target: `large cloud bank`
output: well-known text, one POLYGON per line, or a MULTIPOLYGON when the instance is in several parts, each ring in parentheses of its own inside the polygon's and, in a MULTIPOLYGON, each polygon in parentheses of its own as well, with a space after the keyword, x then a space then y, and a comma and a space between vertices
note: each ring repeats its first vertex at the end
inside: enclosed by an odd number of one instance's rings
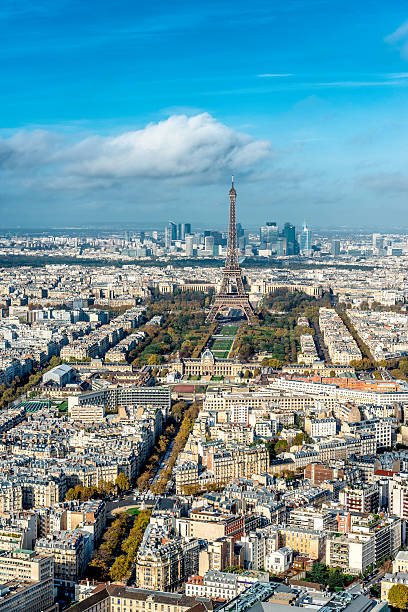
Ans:
POLYGON ((270 151, 269 141, 254 140, 251 136, 231 129, 207 113, 191 116, 175 115, 157 123, 151 123, 142 129, 124 132, 111 137, 95 135, 77 138, 74 142, 71 137, 41 130, 19 132, 10 137, 0 139, 0 171, 6 172, 10 179, 16 174, 35 175, 41 177, 44 187, 44 177, 51 173, 61 188, 64 177, 71 182, 77 176, 83 186, 88 178, 91 186, 95 179, 115 180, 136 178, 157 179, 185 178, 202 180, 204 176, 217 178, 218 173, 228 171, 249 174, 256 169, 258 163, 267 158, 270 151))

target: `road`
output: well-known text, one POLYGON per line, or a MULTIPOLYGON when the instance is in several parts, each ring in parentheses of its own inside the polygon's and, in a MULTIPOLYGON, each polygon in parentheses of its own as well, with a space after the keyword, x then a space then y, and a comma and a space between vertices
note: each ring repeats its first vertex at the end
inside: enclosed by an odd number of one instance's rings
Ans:
POLYGON ((331 363, 330 357, 322 336, 318 323, 312 321, 312 326, 315 331, 314 339, 316 346, 317 351, 320 359, 324 360, 327 365, 331 363))
POLYGON ((152 483, 152 485, 156 484, 162 470, 166 467, 174 444, 175 438, 173 438, 166 452, 157 469, 154 477, 152 483))

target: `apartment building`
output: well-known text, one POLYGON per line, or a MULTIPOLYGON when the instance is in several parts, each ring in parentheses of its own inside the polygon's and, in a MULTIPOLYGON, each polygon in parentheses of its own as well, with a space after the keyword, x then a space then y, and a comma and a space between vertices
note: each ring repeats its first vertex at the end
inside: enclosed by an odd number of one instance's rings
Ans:
POLYGON ((326 537, 324 532, 319 530, 306 529, 289 526, 284 527, 278 526, 279 538, 279 548, 288 547, 298 554, 303 555, 315 560, 322 560, 324 556, 324 550, 326 537))
POLYGON ((91 535, 85 531, 77 529, 72 531, 65 531, 55 532, 37 540, 35 546, 35 551, 40 554, 51 555, 54 557, 54 577, 57 584, 71 586, 81 578, 86 567, 90 559, 93 549, 93 540, 91 535))
POLYGON ((176 520, 177 528, 181 536, 193 538, 211 540, 228 537, 236 541, 240 539, 244 534, 245 530, 245 515, 229 514, 209 508, 192 510, 188 518, 181 518, 176 520))
POLYGON ((52 555, 42 554, 37 554, 33 551, 29 551, 22 549, 18 549, 11 552, 0 552, 0 579, 1 583, 15 579, 25 581, 42 581, 54 577, 54 560, 52 555))
POLYGON ((197 612, 211 612, 216 608, 210 598, 197 598, 178 593, 162 592, 142 589, 116 584, 107 584, 102 588, 98 588, 87 598, 75 604, 70 608, 70 612, 129 612, 130 609, 133 612, 186 612, 192 608, 197 612))
POLYGON ((81 422, 88 423, 92 423, 103 422, 105 419, 105 405, 85 404, 80 405, 76 405, 72 406, 69 411, 70 417, 74 420, 81 422))
POLYGON ((36 612, 58 612, 58 604, 54 604, 54 590, 52 577, 41 581, 33 581, 27 580, 23 581, 16 579, 6 582, 0 585, 0 612, 36 612))
POLYGON ((187 596, 198 597, 207 597, 213 599, 227 601, 233 599, 242 592, 246 591, 252 584, 259 582, 269 582, 269 577, 266 573, 244 572, 241 574, 235 574, 210 570, 203 576, 193 576, 185 583, 185 592, 187 596))
POLYGON ((342 431, 348 434, 355 435, 370 434, 370 433, 374 434, 378 448, 391 448, 393 440, 393 429, 396 429, 395 420, 387 418, 376 418, 350 423, 344 422, 342 425, 342 431))
POLYGON ((345 508, 351 512, 372 513, 377 512, 379 507, 379 489, 377 484, 359 483, 361 484, 349 484, 339 492, 339 501, 345 508))
POLYGON ((326 543, 326 564, 331 567, 339 568, 343 572, 357 575, 364 572, 374 561, 375 555, 375 544, 373 535, 369 534, 348 534, 343 536, 332 535, 328 536, 326 543))
POLYGON ((336 419, 332 418, 325 418, 317 419, 305 418, 305 431, 314 439, 324 438, 328 437, 332 437, 336 435, 337 425, 336 419))
POLYGON ((184 540, 156 523, 150 523, 147 528, 137 554, 135 572, 137 585, 141 588, 151 590, 176 591, 182 583, 190 575, 198 573, 199 563, 199 554, 200 546, 198 540, 193 538, 184 540))

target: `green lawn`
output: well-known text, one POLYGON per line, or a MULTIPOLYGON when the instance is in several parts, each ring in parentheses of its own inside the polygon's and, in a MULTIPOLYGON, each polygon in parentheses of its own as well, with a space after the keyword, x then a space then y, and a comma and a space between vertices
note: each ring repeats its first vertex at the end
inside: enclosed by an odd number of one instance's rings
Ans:
POLYGON ((238 331, 239 327, 237 326, 232 326, 226 325, 221 328, 220 334, 224 336, 235 336, 238 331))
POLYGON ((131 516, 133 516, 138 515, 140 511, 139 510, 137 507, 133 507, 135 508, 130 508, 125 512, 131 516))
POLYGON ((225 351, 212 351, 216 359, 227 359, 229 354, 229 350, 225 351))
POLYGON ((213 342, 211 346, 211 350, 213 351, 222 350, 230 350, 231 346, 233 345, 234 339, 233 337, 229 338, 216 338, 213 342))

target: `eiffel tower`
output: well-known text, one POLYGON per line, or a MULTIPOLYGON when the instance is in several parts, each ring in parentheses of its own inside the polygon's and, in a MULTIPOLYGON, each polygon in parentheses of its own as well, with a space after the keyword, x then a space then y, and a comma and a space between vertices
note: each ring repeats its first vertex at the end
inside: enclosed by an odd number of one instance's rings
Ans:
POLYGON ((220 289, 214 300, 205 322, 213 322, 221 311, 230 308, 235 308, 240 309, 247 319, 249 324, 254 324, 258 321, 249 300, 249 297, 244 288, 241 270, 238 259, 236 219, 236 191, 234 187, 233 176, 232 179, 232 184, 229 194, 230 203, 229 224, 226 259, 220 289))

